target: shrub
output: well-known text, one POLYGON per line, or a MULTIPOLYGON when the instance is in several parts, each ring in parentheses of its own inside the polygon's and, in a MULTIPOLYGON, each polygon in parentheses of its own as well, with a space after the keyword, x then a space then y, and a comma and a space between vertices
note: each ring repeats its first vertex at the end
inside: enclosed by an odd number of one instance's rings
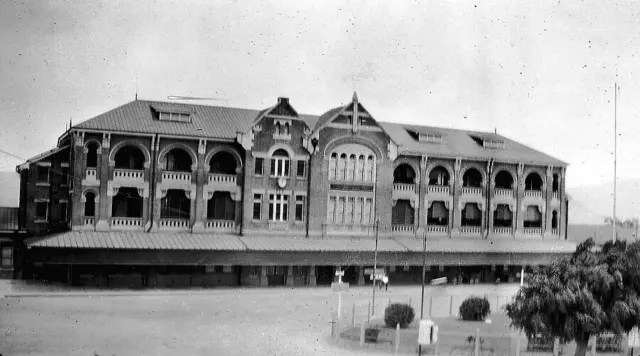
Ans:
POLYGON ((466 299, 460 306, 459 311, 460 316, 463 320, 472 321, 482 321, 489 315, 490 311, 490 303, 486 298, 474 297, 473 296, 466 299))
POLYGON ((388 306, 385 310, 384 320, 387 327, 395 327, 399 323, 401 328, 406 328, 413 320, 415 316, 415 313, 412 307, 407 304, 395 303, 388 306))

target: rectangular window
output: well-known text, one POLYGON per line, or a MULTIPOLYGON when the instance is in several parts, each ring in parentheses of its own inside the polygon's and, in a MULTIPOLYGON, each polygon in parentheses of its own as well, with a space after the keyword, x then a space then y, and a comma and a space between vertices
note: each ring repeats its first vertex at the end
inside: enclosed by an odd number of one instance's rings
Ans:
POLYGON ((343 197, 339 197, 336 209, 336 223, 340 223, 341 224, 345 222, 344 219, 345 202, 345 198, 343 197))
POLYGON ((334 223, 335 221, 336 200, 336 199, 335 195, 329 198, 329 202, 327 212, 327 222, 330 223, 334 223))
POLYGON ((253 197, 253 220, 261 220, 262 199, 262 194, 254 194, 253 197))
POLYGON ((355 201, 354 216, 353 221, 354 219, 354 224, 358 225, 362 224, 362 212, 363 198, 356 198, 355 201))
POLYGON ((48 183, 49 181, 49 177, 50 167, 46 166, 37 166, 37 181, 40 182, 44 182, 48 183))
POLYGON ((297 161, 297 169, 296 174, 297 178, 305 178, 306 176, 306 162, 302 160, 298 160, 300 161, 297 161))
POLYGON ((62 222, 67 222, 67 218, 68 204, 67 202, 60 202, 59 207, 60 210, 59 215, 59 221, 62 222))
POLYGON ((295 221, 301 222, 305 220, 304 214, 305 210, 305 196, 296 196, 295 209, 295 221))
POLYGON ((223 273, 232 273, 233 271, 233 266, 228 265, 224 265, 226 266, 223 266, 223 273))
POLYGON ((270 194, 269 198, 269 217, 271 221, 288 221, 288 212, 289 196, 284 194, 270 194))
POLYGON ((271 158, 271 165, 270 172, 271 176, 276 177, 289 177, 290 163, 289 158, 271 158))
POLYGON ((36 205, 36 220, 47 220, 48 214, 48 202, 37 202, 36 205))
POLYGON ((344 216, 344 220, 345 224, 353 224, 353 218, 354 198, 352 197, 348 197, 346 201, 344 216))
POLYGON ((68 185, 69 179, 69 167, 62 167, 60 172, 61 178, 60 185, 63 186, 64 186, 68 185))
POLYGON ((362 220, 365 225, 371 224, 371 220, 372 200, 371 198, 365 198, 364 203, 363 213, 362 220))
POLYGON ((262 176, 263 174, 264 159, 262 158, 255 158, 255 164, 254 171, 254 175, 258 176, 262 176))
POLYGON ((2 252, 1 267, 7 268, 11 268, 13 265, 13 252, 12 247, 8 246, 4 246, 6 247, 2 247, 2 252))

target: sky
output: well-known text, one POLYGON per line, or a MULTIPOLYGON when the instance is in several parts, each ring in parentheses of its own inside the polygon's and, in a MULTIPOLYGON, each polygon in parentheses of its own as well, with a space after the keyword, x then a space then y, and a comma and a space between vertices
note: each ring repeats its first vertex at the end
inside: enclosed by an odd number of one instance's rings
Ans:
MULTIPOLYGON (((632 1, 449 1, 217 1, 18 1, 1 0, 0 17, 0 149, 25 159, 53 147, 69 122, 78 123, 133 100, 137 91, 139 99, 164 100, 171 95, 223 98, 205 104, 260 109, 273 105, 279 96, 288 97, 298 112, 319 115, 331 108, 350 101, 353 91, 377 120, 497 132, 568 162, 567 185, 573 187, 589 186, 613 180, 614 82, 620 84, 617 103, 619 179, 640 179, 640 125, 637 119, 640 109, 640 60, 640 3, 632 1)), ((0 152, 0 170, 14 170, 21 160, 0 152)))

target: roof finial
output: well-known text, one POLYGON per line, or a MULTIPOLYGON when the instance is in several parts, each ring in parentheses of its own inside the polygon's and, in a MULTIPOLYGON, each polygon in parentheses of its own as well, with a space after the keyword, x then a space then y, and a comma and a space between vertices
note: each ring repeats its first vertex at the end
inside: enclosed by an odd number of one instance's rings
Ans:
POLYGON ((69 129, 73 128, 72 127, 72 120, 70 117, 69 124, 69 129))
POLYGON ((357 102, 358 100, 357 92, 355 90, 353 94, 353 98, 352 100, 353 102, 357 102))

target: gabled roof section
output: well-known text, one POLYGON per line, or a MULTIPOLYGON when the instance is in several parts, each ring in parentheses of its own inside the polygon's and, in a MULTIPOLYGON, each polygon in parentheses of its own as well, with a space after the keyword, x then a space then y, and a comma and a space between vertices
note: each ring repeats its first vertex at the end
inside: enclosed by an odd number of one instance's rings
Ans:
POLYGON ((298 119, 305 122, 312 129, 319 117, 313 115, 299 114, 293 107, 290 103, 288 98, 279 97, 277 104, 268 108, 259 111, 257 115, 253 121, 253 125, 257 124, 265 117, 271 115, 281 117, 289 117, 292 119, 298 119))
POLYGON ((24 169, 28 169, 29 165, 33 163, 38 162, 68 148, 69 146, 70 145, 65 145, 63 146, 54 148, 44 152, 29 159, 22 164, 16 167, 16 170, 19 172, 24 169))
POLYGON ((477 159, 484 160, 493 159, 504 162, 560 166, 567 166, 567 163, 551 156, 498 134, 485 132, 469 131, 456 129, 426 126, 410 125, 385 122, 377 122, 394 141, 401 143, 398 149, 398 154, 411 155, 432 155, 438 157, 477 159), (421 142, 410 132, 421 133, 436 133, 442 136, 440 145, 428 142, 421 142), (503 147, 496 147, 490 142, 499 143, 503 143, 503 147))
POLYGON ((318 118, 314 127, 314 131, 318 131, 327 124, 329 123, 339 115, 348 106, 341 106, 329 110, 323 114, 318 118))
POLYGON ((154 133, 172 135, 200 137, 219 139, 235 139, 237 131, 246 131, 251 125, 258 112, 257 110, 166 102, 138 100, 126 104, 104 113, 74 126, 77 129, 89 129, 93 130, 127 132, 154 134, 154 133), (191 115, 189 122, 162 121, 158 119, 158 112, 187 113, 191 115))

